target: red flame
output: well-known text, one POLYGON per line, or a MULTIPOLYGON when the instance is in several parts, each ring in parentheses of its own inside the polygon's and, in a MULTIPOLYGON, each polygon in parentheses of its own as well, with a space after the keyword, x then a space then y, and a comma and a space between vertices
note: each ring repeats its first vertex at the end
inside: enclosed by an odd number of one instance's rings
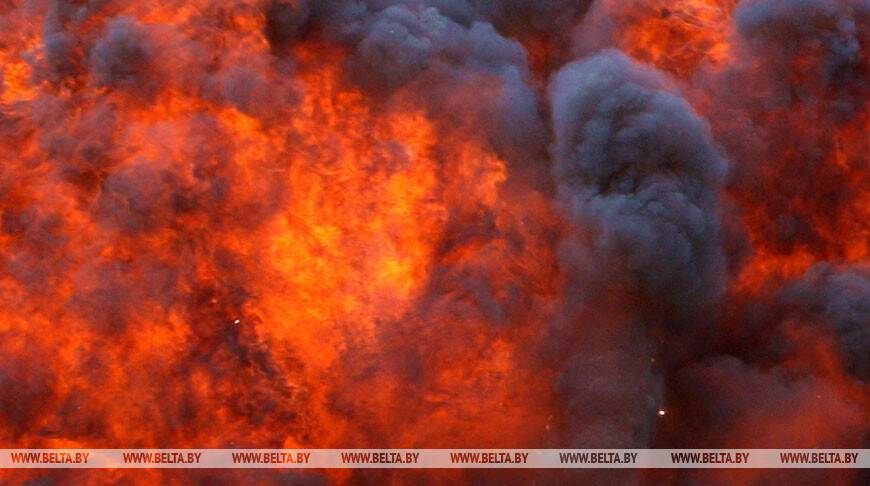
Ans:
MULTIPOLYGON (((564 447, 567 432, 597 418, 573 416, 567 402, 596 402, 595 410, 635 413, 658 428, 647 446, 667 447, 684 436, 718 447, 777 443, 787 447, 837 446, 867 428, 866 384, 847 363, 833 315, 839 302, 798 312, 778 307, 778 301, 820 264, 863 269, 870 258, 870 177, 868 169, 868 23, 854 0, 811 11, 822 33, 789 32, 799 49, 782 54, 751 28, 756 0, 643 0, 480 6, 473 2, 407 2, 379 35, 411 47, 395 51, 373 34, 388 1, 355 10, 299 0, 197 1, 177 5, 154 2, 12 1, 0 5, 0 355, 0 441, 7 447, 301 447, 564 447), (724 291, 709 304, 710 322, 695 325, 722 333, 712 345, 679 328, 672 313, 621 274, 599 285, 605 295, 575 311, 574 295, 594 287, 565 266, 572 230, 555 188, 547 87, 556 71, 574 57, 589 58, 603 48, 616 48, 667 81, 661 90, 687 99, 729 166, 728 181, 713 196, 721 204, 724 291), (552 348, 567 321, 566 346, 580 346, 607 369, 598 377, 615 389, 621 373, 647 373, 673 406, 658 414, 661 403, 626 405, 569 395, 563 353, 552 348), (741 397, 794 379, 795 386, 761 406, 748 407, 741 397), (736 418, 723 424, 700 412, 718 404, 736 418), (839 37, 852 64, 830 66, 839 37), (609 359, 642 348, 641 367, 609 359), (717 404, 678 393, 708 387, 717 404), (360 61, 365 42, 376 46, 360 61)), ((56 476, 70 481, 148 483, 190 479, 151 471, 56 476)), ((0 477, 19 484, 47 474, 0 471, 0 477)), ((459 471, 428 476, 460 481, 478 477, 459 471)), ((326 474, 337 483, 361 479, 348 471, 326 474)), ((600 270, 629 275, 637 261, 618 262, 626 267, 600 270)), ((589 250, 593 264, 614 259, 589 250)))

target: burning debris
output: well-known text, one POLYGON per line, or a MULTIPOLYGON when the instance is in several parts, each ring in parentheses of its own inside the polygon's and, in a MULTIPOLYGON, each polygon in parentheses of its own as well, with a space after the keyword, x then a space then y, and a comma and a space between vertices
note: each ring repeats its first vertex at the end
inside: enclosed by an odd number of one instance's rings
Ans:
MULTIPOLYGON (((866 447, 870 342, 870 112, 870 3, 866 0, 502 0, 198 0, 186 2, 15 0, 0 4, 0 437, 4 447, 505 448, 866 447)), ((776 471, 622 472, 620 480, 653 483, 693 480, 772 481, 776 471)), ((246 480, 350 482, 406 479, 382 472, 295 474, 257 472, 246 480)), ((231 473, 112 473, 112 481, 239 480, 231 473)), ((105 473, 3 472, 0 479, 15 484, 43 478, 101 484, 105 473)), ((412 478, 483 482, 509 479, 498 474, 454 470, 416 473, 412 478)), ((789 481, 850 484, 849 471, 800 470, 789 481)), ((528 471, 520 480, 554 483, 595 477, 528 471)))

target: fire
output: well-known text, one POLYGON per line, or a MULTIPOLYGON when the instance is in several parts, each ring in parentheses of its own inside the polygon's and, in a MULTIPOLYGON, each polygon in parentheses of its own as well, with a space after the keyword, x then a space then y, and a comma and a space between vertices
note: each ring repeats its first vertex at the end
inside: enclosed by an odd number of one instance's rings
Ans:
POLYGON ((731 42, 732 30, 731 17, 738 0, 694 0, 666 1, 648 0, 627 1, 616 0, 595 2, 589 22, 590 32, 606 28, 614 29, 611 35, 615 44, 639 61, 651 64, 682 79, 691 78, 700 68, 713 69, 732 61, 731 42))
MULTIPOLYGON (((658 16, 646 14, 636 24, 630 25, 624 37, 628 52, 641 61, 649 62, 664 70, 681 77, 690 76, 701 62, 706 62, 715 66, 728 61, 729 53, 728 39, 730 26, 728 20, 736 1, 704 0, 703 1, 663 2, 658 8, 658 16)), ((656 8, 656 5, 644 5, 648 8, 656 8)))
MULTIPOLYGON (((287 0, 91 2, 38 0, 0 5, 0 435, 4 447, 197 448, 766 447, 853 447, 866 433, 866 323, 870 256, 866 13, 855 0, 788 2, 769 0, 601 0, 593 2, 363 2, 287 0)), ((207 473, 91 472, 77 477, 51 472, 0 472, 10 484, 46 477, 95 484, 209 480, 207 473)), ((333 483, 402 479, 387 473, 311 472, 333 483)), ((425 480, 474 481, 500 479, 459 470, 419 476, 425 480)), ((548 476, 536 471, 528 479, 576 482, 589 477, 548 476)), ((263 473, 252 480, 280 482, 288 477, 263 473)))

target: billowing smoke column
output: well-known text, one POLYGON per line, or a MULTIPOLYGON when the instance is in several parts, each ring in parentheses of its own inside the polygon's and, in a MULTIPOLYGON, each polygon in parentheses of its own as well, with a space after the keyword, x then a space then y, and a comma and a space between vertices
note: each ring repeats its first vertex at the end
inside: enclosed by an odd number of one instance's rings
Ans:
MULTIPOLYGON (((870 3, 866 0, 750 0, 410 1, 202 0, 184 2, 19 0, 0 4, 0 441, 3 447, 530 447, 737 447, 772 448, 867 447, 870 334, 870 3)), ((1 472, 3 482, 280 482, 489 481, 769 482, 850 484, 861 479, 845 471, 750 471, 634 472, 593 476, 527 471, 519 476, 457 470, 450 472, 215 473, 209 472, 1 472)))
POLYGON ((560 377, 560 387, 570 390, 569 411, 573 417, 589 417, 574 425, 566 440, 582 445, 616 448, 618 444, 649 444, 655 415, 661 402, 660 384, 651 369, 658 351, 650 339, 660 330, 707 325, 698 313, 721 293, 723 258, 719 242, 719 217, 716 200, 726 168, 710 137, 709 130, 662 75, 636 64, 618 51, 607 50, 589 59, 571 63, 555 74, 550 91, 554 132, 553 167, 559 203, 569 228, 557 251, 566 280, 556 339, 573 338, 564 351, 568 373, 560 377), (618 381, 630 386, 613 387, 618 381))

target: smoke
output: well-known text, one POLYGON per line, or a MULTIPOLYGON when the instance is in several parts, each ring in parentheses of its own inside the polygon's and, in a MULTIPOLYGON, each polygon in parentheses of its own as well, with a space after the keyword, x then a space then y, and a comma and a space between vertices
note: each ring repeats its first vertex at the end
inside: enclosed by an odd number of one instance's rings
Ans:
POLYGON ((102 87, 109 87, 119 91, 130 90, 138 90, 146 93, 156 88, 149 85, 148 72, 154 60, 154 46, 149 39, 147 30, 135 20, 119 16, 108 24, 104 36, 96 43, 91 51, 91 70, 93 74, 95 85, 102 87))
MULTIPOLYGON (((631 281, 622 285, 635 288, 640 296, 674 313, 691 312, 691 306, 702 305, 721 291, 722 254, 717 241, 720 226, 716 209, 716 191, 722 183, 726 165, 710 138, 709 129, 659 74, 632 64, 630 60, 616 51, 606 51, 588 60, 568 65, 555 75, 551 90, 555 142, 553 147, 554 169, 560 198, 567 209, 571 223, 589 236, 596 258, 613 257, 614 261, 598 261, 604 266, 620 265, 631 281)), ((588 265, 578 264, 570 273, 575 274, 588 265)))
POLYGON ((722 293, 722 261, 716 195, 725 171, 725 163, 713 144, 708 129, 662 75, 638 65, 617 51, 606 51, 587 60, 569 64, 554 75, 550 90, 555 142, 552 149, 559 203, 569 228, 558 249, 560 267, 566 276, 564 312, 558 317, 552 340, 565 348, 560 355, 565 370, 559 381, 559 389, 568 396, 569 415, 577 419, 564 439, 574 447, 649 446, 662 396, 662 380, 651 364, 658 352, 652 338, 658 328, 683 325, 700 326, 704 324, 687 322, 722 293))
POLYGON ((819 264, 809 270, 804 277, 785 288, 778 297, 782 309, 778 309, 787 321, 802 321, 813 325, 834 338, 844 369, 862 381, 867 381, 870 364, 866 323, 870 290, 870 274, 866 264, 858 264, 840 269, 835 268, 827 264, 819 264))
MULTIPOLYGON (((521 0, 262 0, 167 2, 25 0, 0 5, 0 390, 0 442, 10 447, 790 447, 867 447, 870 212, 867 152, 870 2, 863 0, 594 0, 537 2, 521 0)), ((569 477, 532 470, 520 479, 482 472, 442 471, 403 476, 391 472, 259 474, 262 482, 506 481, 765 482, 849 482, 851 475, 831 472, 668 472, 569 477)), ((179 480, 218 482, 251 477, 195 472, 173 475, 117 476, 133 483, 179 480)), ((103 481, 94 474, 2 473, 4 481, 103 481)))
POLYGON ((715 98, 711 103, 711 119, 718 138, 737 162, 731 189, 746 207, 748 224, 752 232, 763 233, 763 241, 756 242, 757 247, 767 247, 778 254, 803 250, 824 259, 850 258, 850 247, 863 244, 861 215, 865 210, 861 199, 869 187, 862 155, 867 146, 866 137, 855 136, 867 124, 867 39, 868 7, 867 2, 789 2, 758 1, 741 3, 735 13, 737 59, 712 82, 715 98), (765 194, 765 188, 775 179, 781 189, 774 195, 765 194), (734 84, 750 87, 744 90, 733 90, 734 84))

